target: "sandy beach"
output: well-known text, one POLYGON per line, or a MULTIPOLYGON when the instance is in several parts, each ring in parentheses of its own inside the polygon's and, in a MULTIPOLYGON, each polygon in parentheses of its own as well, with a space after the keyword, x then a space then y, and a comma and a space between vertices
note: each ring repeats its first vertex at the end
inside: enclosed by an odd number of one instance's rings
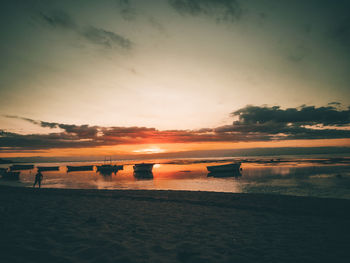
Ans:
POLYGON ((1 262, 348 262, 350 257, 348 250, 350 239, 350 200, 313 198, 256 194, 236 194, 205 192, 167 191, 121 191, 42 189, 21 188, 0 186, 0 238, 1 262))

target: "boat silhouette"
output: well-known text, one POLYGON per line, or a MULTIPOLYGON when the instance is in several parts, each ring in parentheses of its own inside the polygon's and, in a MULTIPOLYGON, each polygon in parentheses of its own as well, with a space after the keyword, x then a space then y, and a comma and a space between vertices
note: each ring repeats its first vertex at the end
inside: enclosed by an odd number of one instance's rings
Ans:
POLYGON ((10 167, 10 171, 26 170, 30 170, 34 168, 34 165, 30 164, 31 165, 11 165, 10 167))
POLYGON ((123 170, 123 165, 113 165, 106 164, 102 165, 96 166, 97 170, 95 171, 102 173, 115 173, 120 170, 123 170))
POLYGON ((152 171, 154 164, 155 163, 139 163, 141 164, 136 164, 133 166, 134 172, 152 172, 152 171))
POLYGON ((93 169, 93 165, 81 166, 68 166, 67 164, 67 172, 78 171, 92 171, 93 169))
POLYGON ((9 171, 9 170, 5 168, 1 168, 3 169, 0 169, 0 174, 2 179, 7 180, 15 181, 19 180, 19 178, 20 172, 18 171, 9 171))
POLYGON ((208 176, 217 177, 235 177, 242 176, 241 172, 242 168, 240 168, 241 164, 240 162, 234 162, 236 163, 232 163, 224 165, 207 166, 208 174, 208 176))
POLYGON ((59 166, 37 166, 38 171, 59 171, 59 166))

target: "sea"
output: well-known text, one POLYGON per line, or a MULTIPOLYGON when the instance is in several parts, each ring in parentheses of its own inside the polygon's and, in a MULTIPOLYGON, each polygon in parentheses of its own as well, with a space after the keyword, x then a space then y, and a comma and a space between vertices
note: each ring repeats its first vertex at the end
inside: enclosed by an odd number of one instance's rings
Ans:
MULTIPOLYGON (((309 155, 305 156, 286 156, 278 158, 274 156, 254 157, 214 158, 157 159, 141 160, 113 160, 111 164, 123 165, 123 170, 109 174, 102 174, 97 172, 96 165, 105 164, 101 161, 33 163, 36 168, 29 170, 21 170, 19 180, 11 181, 0 179, 0 184, 5 185, 28 187, 33 187, 37 166, 59 166, 59 170, 43 172, 42 188, 93 189, 102 189, 113 190, 117 189, 168 190, 207 191, 237 193, 259 193, 270 194, 350 199, 350 157, 344 156, 309 155), (220 177, 208 175, 207 166, 228 164, 233 162, 241 162, 242 173, 237 176, 220 177), (147 177, 137 176, 133 171, 133 164, 142 163, 154 163, 153 174, 147 177), (95 165, 92 171, 67 172, 67 165, 95 165)), ((12 164, 2 164, 0 167, 6 168, 12 164)))

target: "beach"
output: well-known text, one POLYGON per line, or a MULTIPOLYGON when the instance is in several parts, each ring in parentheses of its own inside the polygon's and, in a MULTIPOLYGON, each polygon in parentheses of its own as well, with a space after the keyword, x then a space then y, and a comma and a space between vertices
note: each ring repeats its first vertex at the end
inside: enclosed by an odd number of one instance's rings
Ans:
POLYGON ((0 226, 1 262, 346 262, 350 259, 348 250, 350 231, 350 200, 259 194, 242 194, 182 191, 106 190, 40 189, 0 186, 0 226))

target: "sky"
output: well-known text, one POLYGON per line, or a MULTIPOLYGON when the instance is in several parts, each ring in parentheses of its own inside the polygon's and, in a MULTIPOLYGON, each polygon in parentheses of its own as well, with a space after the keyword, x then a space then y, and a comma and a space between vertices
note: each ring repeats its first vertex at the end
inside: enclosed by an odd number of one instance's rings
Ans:
POLYGON ((61 155, 144 153, 159 153, 172 151, 229 149, 259 147, 308 146, 350 146, 350 14, 350 1, 314 0, 279 1, 275 0, 131 0, 72 1, 6 0, 1 2, 0 17, 0 157, 40 155, 54 156, 61 155))

